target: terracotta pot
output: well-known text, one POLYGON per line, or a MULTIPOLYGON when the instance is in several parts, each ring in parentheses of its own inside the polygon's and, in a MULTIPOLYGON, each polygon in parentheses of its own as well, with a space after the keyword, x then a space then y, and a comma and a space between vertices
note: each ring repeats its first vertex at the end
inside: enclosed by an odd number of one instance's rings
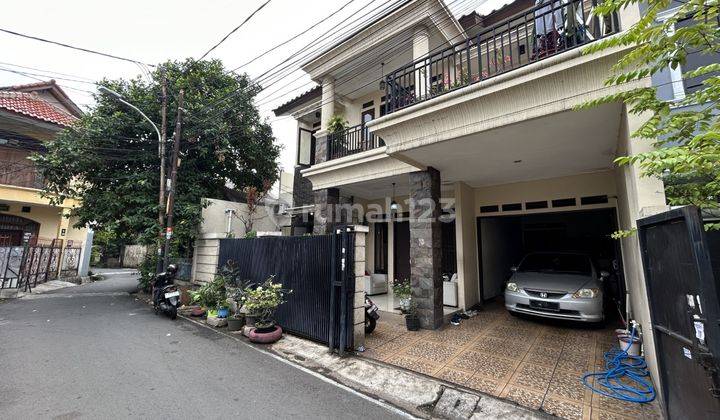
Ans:
POLYGON ((248 337, 251 342, 267 344, 277 342, 282 336, 282 328, 279 326, 275 326, 275 329, 269 332, 257 332, 257 328, 254 328, 249 332, 248 337))

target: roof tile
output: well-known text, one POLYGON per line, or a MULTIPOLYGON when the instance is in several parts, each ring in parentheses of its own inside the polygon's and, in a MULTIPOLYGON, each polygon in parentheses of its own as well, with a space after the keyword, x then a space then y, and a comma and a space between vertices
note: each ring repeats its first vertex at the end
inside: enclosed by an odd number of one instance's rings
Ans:
POLYGON ((34 118, 63 126, 69 126, 75 122, 77 118, 71 114, 61 111, 43 99, 31 93, 6 91, 0 91, 0 109, 4 109, 34 118))

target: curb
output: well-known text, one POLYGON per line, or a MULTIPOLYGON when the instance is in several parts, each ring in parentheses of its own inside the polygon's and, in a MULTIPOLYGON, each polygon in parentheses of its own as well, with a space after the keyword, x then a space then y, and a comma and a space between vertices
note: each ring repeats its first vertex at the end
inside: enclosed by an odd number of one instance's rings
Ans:
MULTIPOLYGON (((244 344, 249 347, 285 362, 295 367, 318 375, 338 385, 372 400, 407 417, 415 418, 476 419, 549 419, 555 417, 542 412, 522 407, 513 402, 504 400, 399 367, 359 356, 341 357, 328 351, 327 347, 286 333, 281 340, 271 345, 258 345, 250 342, 238 333, 232 333, 212 327, 195 318, 177 314, 179 318, 244 344)), ((143 296, 135 296, 150 304, 143 296)))

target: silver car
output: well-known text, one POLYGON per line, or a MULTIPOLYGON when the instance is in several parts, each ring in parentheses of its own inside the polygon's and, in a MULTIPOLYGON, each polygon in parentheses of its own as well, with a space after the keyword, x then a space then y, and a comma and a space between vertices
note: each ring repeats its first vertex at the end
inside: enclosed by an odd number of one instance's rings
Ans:
POLYGON ((504 295, 506 308, 512 313, 520 313, 549 318, 573 320, 596 323, 604 320, 602 281, 610 275, 606 271, 598 272, 590 257, 584 254, 539 252, 526 255, 518 266, 512 268, 513 273, 506 286, 504 295))

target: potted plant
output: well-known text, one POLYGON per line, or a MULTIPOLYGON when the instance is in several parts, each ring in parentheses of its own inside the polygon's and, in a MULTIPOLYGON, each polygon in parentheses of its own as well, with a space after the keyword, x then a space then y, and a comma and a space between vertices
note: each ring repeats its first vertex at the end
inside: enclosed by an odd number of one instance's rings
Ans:
POLYGON ((417 315, 417 304, 414 300, 410 299, 408 309, 406 312, 405 319, 406 323, 406 327, 408 331, 418 331, 420 328, 420 321, 417 315))
POLYGON ((328 144, 329 150, 328 152, 330 156, 341 156, 346 148, 345 142, 346 132, 349 126, 347 121, 343 116, 335 115, 328 121, 327 129, 330 135, 328 139, 329 143, 328 144))
POLYGON ((244 289, 238 287, 233 293, 231 298, 235 303, 235 311, 233 316, 227 318, 228 324, 228 331, 240 331, 245 324, 245 315, 242 311, 243 304, 242 299, 244 295, 244 289))
POLYGON ((256 287, 250 286, 245 289, 244 294, 241 298, 243 305, 249 316, 255 316, 255 327, 249 332, 248 337, 251 341, 261 343, 271 343, 276 341, 282 336, 282 329, 275 323, 274 316, 277 309, 281 304, 285 302, 285 298, 292 290, 283 289, 281 283, 273 283, 274 277, 273 275, 264 282, 256 287))
POLYGON ((197 303, 207 310, 208 318, 215 318, 220 317, 219 311, 224 312, 226 318, 227 316, 228 307, 227 304, 227 297, 225 285, 225 278, 221 275, 216 275, 212 282, 207 283, 201 286, 198 290, 191 292, 191 298, 193 303, 197 303))
POLYGON ((410 282, 407 278, 399 282, 396 278, 393 283, 393 290, 394 296, 398 298, 399 300, 401 312, 406 313, 409 311, 410 307, 412 290, 411 287, 410 282))

